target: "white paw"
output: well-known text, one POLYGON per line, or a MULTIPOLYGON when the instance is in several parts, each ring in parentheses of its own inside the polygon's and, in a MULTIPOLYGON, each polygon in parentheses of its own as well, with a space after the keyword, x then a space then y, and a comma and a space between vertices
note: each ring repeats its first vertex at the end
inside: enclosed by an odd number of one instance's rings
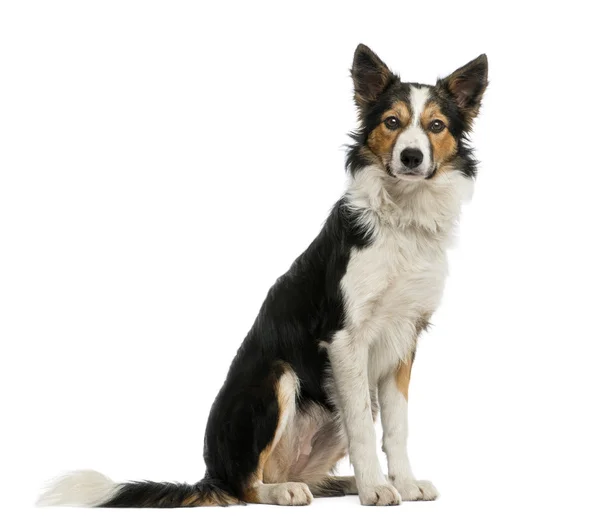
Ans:
POLYGON ((398 492, 393 485, 385 483, 381 485, 369 486, 359 489, 359 497, 362 505, 386 506, 395 505, 399 505, 401 502, 401 498, 398 492))
POLYGON ((416 480, 412 479, 404 480, 392 479, 393 484, 400 494, 403 501, 431 501, 437 499, 438 493, 435 487, 431 482, 424 480, 416 480))
POLYGON ((294 506, 307 505, 312 502, 313 497, 307 485, 303 483, 288 482, 275 485, 270 491, 270 498, 273 504, 294 506))

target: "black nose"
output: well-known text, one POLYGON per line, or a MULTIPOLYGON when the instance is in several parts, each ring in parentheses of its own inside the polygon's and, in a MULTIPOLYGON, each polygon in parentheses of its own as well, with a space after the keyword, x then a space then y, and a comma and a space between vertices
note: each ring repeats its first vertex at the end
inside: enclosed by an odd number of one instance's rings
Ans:
POLYGON ((419 149, 413 148, 405 148, 401 153, 400 157, 401 161, 407 168, 412 169, 416 168, 422 163, 423 159, 423 153, 419 149))

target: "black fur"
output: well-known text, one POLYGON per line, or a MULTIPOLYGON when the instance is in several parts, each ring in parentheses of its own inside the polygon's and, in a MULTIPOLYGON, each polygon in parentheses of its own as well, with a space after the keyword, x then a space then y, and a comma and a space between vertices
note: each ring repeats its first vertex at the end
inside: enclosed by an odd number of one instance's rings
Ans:
POLYGON ((329 341, 334 333, 343 326, 343 309, 340 281, 345 272, 351 249, 368 245, 369 237, 359 226, 343 198, 334 207, 321 232, 309 247, 292 265, 289 271, 277 280, 269 291, 256 320, 234 359, 224 385, 213 404, 206 431, 204 456, 208 475, 229 483, 240 496, 248 479, 257 466, 259 455, 273 437, 279 412, 274 386, 281 372, 281 361, 291 366, 300 381, 299 409, 311 402, 331 409, 323 384, 329 364, 328 356, 319 346, 320 341, 329 341))
POLYGON ((117 495, 100 506, 111 508, 127 507, 154 508, 169 508, 192 507, 210 504, 226 505, 239 502, 231 494, 226 491, 227 487, 224 483, 215 481, 214 479, 207 478, 193 485, 167 482, 151 482, 147 481, 126 483, 122 486, 117 495))

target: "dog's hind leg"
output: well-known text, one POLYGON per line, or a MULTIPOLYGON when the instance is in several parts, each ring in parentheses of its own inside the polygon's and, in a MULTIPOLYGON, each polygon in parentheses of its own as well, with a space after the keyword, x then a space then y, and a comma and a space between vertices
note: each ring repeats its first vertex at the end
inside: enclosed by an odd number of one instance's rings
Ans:
POLYGON ((308 406, 295 414, 293 421, 289 421, 287 428, 265 467, 265 482, 283 482, 288 480, 306 483, 314 497, 331 497, 357 493, 355 476, 341 477, 330 475, 341 458, 347 455, 347 443, 340 420, 330 411, 318 405, 308 406))
POLYGON ((264 469, 269 459, 273 454, 285 431, 288 424, 294 420, 296 412, 296 396, 298 388, 298 381, 296 376, 290 368, 277 380, 276 395, 279 408, 279 414, 277 426, 272 440, 260 454, 258 466, 254 478, 248 484, 244 497, 247 502, 254 503, 284 505, 306 505, 312 502, 313 497, 307 485, 299 482, 264 483, 264 469))
POLYGON ((296 411, 296 400, 298 389, 298 378, 290 365, 280 361, 268 364, 254 365, 250 371, 234 371, 228 378, 211 411, 205 441, 205 459, 207 467, 207 475, 226 483, 241 500, 252 503, 291 505, 302 505, 311 503, 312 496, 307 485, 301 482, 265 481, 265 466, 276 448, 289 423, 293 422, 296 411))

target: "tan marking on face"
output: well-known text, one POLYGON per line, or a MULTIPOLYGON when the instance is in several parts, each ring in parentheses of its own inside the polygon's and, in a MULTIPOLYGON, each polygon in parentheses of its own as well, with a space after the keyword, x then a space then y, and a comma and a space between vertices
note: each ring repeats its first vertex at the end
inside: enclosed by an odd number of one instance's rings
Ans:
POLYGON ((412 365, 412 358, 415 354, 413 353, 410 358, 405 361, 401 362, 398 367, 396 373, 396 384, 398 389, 404 396, 408 402, 408 391, 410 380, 412 365))
POLYGON ((433 162, 438 169, 443 169, 452 161, 457 151, 457 141, 449 131, 447 127, 448 126, 448 119, 442 112, 440 107, 435 101, 431 101, 425 107, 421 115, 421 126, 426 132, 431 143, 433 162), (440 133, 434 133, 430 131, 428 127, 433 121, 438 119, 443 122, 446 126, 440 133))
POLYGON ((410 109, 406 103, 399 101, 382 115, 381 122, 368 136, 367 143, 371 151, 385 165, 390 161, 392 152, 397 138, 404 128, 410 123, 411 115, 410 109), (393 116, 399 119, 401 126, 395 130, 388 129, 384 122, 389 116, 393 116))

